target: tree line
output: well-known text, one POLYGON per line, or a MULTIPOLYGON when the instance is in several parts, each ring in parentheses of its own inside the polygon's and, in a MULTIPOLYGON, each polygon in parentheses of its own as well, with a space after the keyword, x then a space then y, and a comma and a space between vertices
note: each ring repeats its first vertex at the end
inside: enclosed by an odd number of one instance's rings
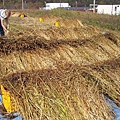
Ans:
MULTIPOLYGON (((61 3, 59 2, 63 3, 66 2, 70 4, 71 7, 75 7, 77 3, 77 5, 78 7, 89 6, 89 4, 93 4, 93 0, 23 0, 24 6, 25 9, 29 9, 33 8, 35 9, 39 9, 39 7, 45 7, 45 3, 61 3)), ((0 0, 0 8, 5 7, 5 8, 14 9, 21 9, 21 6, 22 0, 0 0)), ((120 4, 120 0, 96 0, 96 4, 120 4)))

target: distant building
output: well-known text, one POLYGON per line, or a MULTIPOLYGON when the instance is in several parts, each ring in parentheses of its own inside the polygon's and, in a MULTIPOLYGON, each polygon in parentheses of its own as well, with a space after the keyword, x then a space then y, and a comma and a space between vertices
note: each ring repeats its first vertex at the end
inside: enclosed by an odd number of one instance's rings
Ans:
POLYGON ((96 3, 95 6, 94 5, 95 4, 91 4, 89 6, 89 11, 88 9, 89 12, 97 12, 98 3, 97 5, 96 3), (95 11, 94 11, 94 7, 96 8, 95 9, 95 11))
MULTIPOLYGON (((94 4, 90 4, 89 6, 92 11, 94 8, 94 4)), ((95 4, 95 10, 98 6, 98 4, 95 4)))
POLYGON ((63 9, 67 10, 80 11, 84 11, 85 12, 89 10, 89 7, 70 7, 68 8, 66 7, 63 9))
POLYGON ((49 10, 57 8, 64 8, 66 10, 83 11, 87 12, 85 11, 93 12, 94 10, 94 6, 95 8, 95 12, 99 14, 103 14, 116 15, 120 15, 120 5, 101 5, 95 4, 95 7, 94 4, 90 4, 89 7, 72 7, 68 4, 70 3, 45 3, 45 7, 41 9, 45 10, 49 10))
MULTIPOLYGON (((95 12, 100 13, 98 14, 103 14, 116 15, 120 15, 120 5, 101 5, 95 4, 95 12)), ((89 11, 93 11, 94 9, 94 4, 90 4, 89 6, 89 8, 90 6, 89 11)))
POLYGON ((69 3, 46 3, 46 7, 43 9, 49 10, 57 8, 65 8, 68 7, 66 8, 70 7, 69 4, 69 3))
POLYGON ((116 15, 120 15, 120 5, 98 5, 97 8, 97 13, 101 14, 105 14, 116 15))

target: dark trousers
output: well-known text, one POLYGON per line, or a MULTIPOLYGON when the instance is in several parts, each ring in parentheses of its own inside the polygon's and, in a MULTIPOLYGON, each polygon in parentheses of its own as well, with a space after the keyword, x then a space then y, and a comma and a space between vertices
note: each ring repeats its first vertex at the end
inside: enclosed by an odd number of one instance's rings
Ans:
POLYGON ((3 36, 4 36, 4 31, 2 25, 1 24, 1 20, 0 22, 0 35, 3 36))

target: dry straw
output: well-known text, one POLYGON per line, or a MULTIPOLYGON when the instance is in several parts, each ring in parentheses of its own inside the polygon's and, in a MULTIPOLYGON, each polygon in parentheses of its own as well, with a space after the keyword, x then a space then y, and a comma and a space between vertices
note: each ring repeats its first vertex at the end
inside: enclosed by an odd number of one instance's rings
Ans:
POLYGON ((99 29, 92 26, 84 26, 80 24, 80 21, 76 20, 74 22, 67 19, 60 18, 59 22, 63 21, 61 25, 58 29, 52 23, 56 22, 56 18, 51 18, 50 22, 47 16, 42 23, 37 23, 37 18, 30 18, 30 22, 28 18, 21 19, 19 18, 13 18, 13 20, 18 19, 18 23, 22 23, 18 26, 11 22, 11 31, 10 35, 5 39, 1 38, 0 45, 0 68, 0 81, 10 92, 12 96, 12 101, 17 107, 13 109, 20 110, 20 111, 25 120, 90 120, 112 120, 114 116, 111 111, 107 106, 102 96, 105 95, 109 97, 113 100, 119 105, 120 103, 120 90, 119 86, 120 72, 120 56, 119 37, 111 33, 104 35, 99 29), (38 24, 45 27, 39 28, 38 24), (30 23, 27 25, 25 27, 25 23, 30 23), (70 23, 67 28, 67 24, 70 23), (35 21, 31 22, 32 19, 35 21), (45 22, 48 20, 49 22, 45 22))

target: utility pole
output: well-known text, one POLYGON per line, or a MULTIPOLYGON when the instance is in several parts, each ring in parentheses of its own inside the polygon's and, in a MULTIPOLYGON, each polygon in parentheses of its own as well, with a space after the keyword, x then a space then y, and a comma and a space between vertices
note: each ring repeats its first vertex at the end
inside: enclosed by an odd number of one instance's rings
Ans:
POLYGON ((4 0, 3 1, 3 9, 5 4, 4 0))
POLYGON ((59 13, 59 17, 61 14, 61 0, 60 1, 60 6, 59 13))
POLYGON ((93 13, 95 13, 95 0, 93 2, 93 13))
POLYGON ((113 2, 112 5, 111 15, 113 15, 113 2))
POLYGON ((60 1, 60 10, 61 8, 61 0, 60 1))
POLYGON ((77 8, 77 0, 76 2, 76 10, 77 8))
POLYGON ((24 8, 24 0, 22 0, 22 11, 24 8))

